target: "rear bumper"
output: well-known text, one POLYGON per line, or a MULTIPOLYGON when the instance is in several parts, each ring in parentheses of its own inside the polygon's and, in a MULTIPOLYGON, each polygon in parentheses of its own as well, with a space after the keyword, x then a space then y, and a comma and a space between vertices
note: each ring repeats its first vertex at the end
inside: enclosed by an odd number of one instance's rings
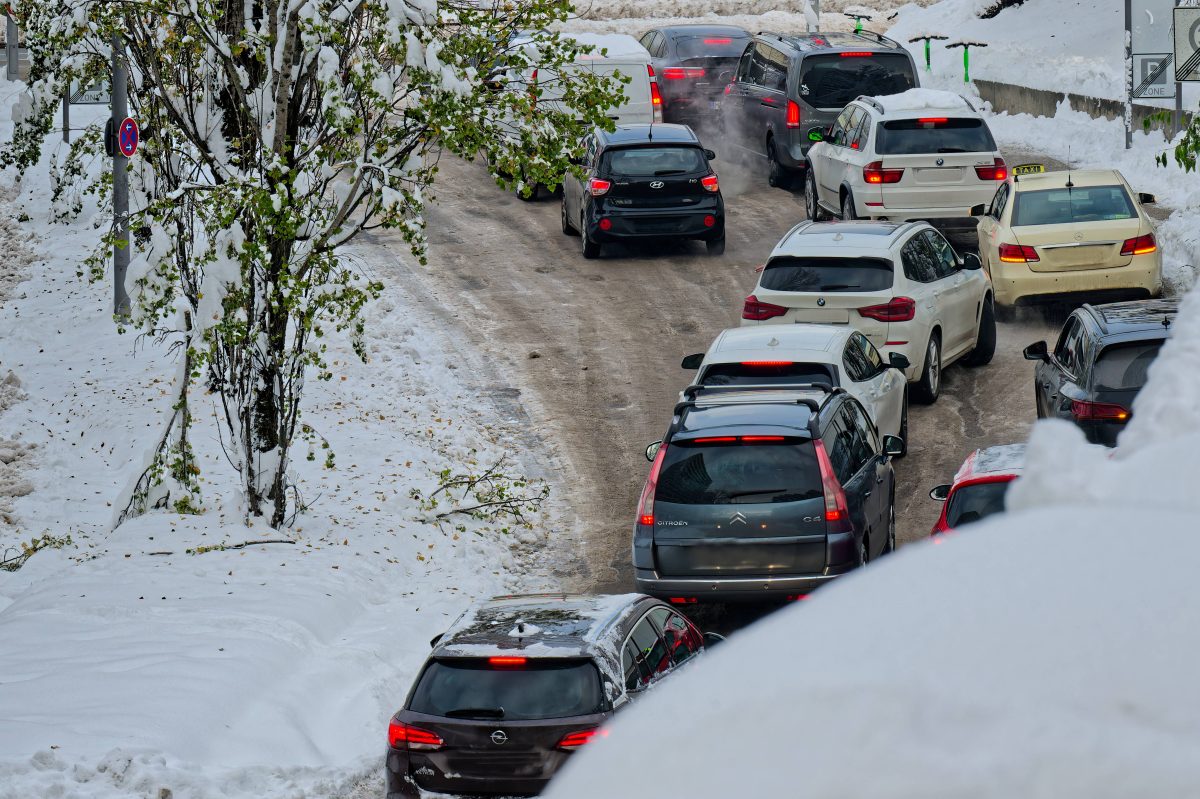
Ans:
MULTIPOLYGON (((541 793, 549 783, 549 779, 497 779, 493 777, 455 775, 455 780, 462 783, 450 795, 461 794, 471 796, 493 795, 506 797, 525 796, 535 796, 541 793)), ((429 795, 443 796, 449 793, 444 789, 438 790, 422 789, 410 775, 410 760, 408 754, 389 748, 385 760, 386 799, 421 799, 429 795)), ((429 767, 423 759, 418 758, 415 766, 418 770, 429 767)))
POLYGON ((1027 264, 992 263, 992 279, 996 303, 1007 306, 1035 304, 1039 302, 1059 302, 1075 300, 1110 301, 1125 299, 1140 299, 1159 296, 1162 290, 1161 265, 1153 255, 1135 256, 1129 265, 1122 267, 1054 272, 1033 272, 1027 264))
POLYGON ((601 213, 591 210, 586 223, 588 237, 595 242, 609 242, 633 239, 684 238, 711 240, 722 238, 725 234, 723 206, 717 207, 667 211, 655 209, 637 210, 618 210, 607 208, 601 213), (610 230, 602 230, 599 223, 602 218, 610 219, 612 223, 610 230), (710 226, 704 225, 704 219, 709 216, 714 217, 714 224, 710 226))
POLYGON ((886 205, 886 199, 879 205, 868 204, 868 200, 873 203, 879 202, 877 192, 871 192, 876 193, 875 197, 855 197, 856 210, 860 217, 885 218, 890 221, 900 222, 915 221, 926 221, 940 229, 965 230, 974 230, 978 223, 978 218, 971 216, 969 207, 900 208, 886 205))
POLYGON ((755 577, 733 578, 711 577, 671 577, 661 576, 653 569, 635 569, 636 591, 660 598, 681 597, 695 598, 698 602, 748 602, 782 600, 790 596, 808 594, 853 569, 855 565, 851 564, 839 569, 827 569, 825 573, 813 575, 792 575, 776 577, 755 577))

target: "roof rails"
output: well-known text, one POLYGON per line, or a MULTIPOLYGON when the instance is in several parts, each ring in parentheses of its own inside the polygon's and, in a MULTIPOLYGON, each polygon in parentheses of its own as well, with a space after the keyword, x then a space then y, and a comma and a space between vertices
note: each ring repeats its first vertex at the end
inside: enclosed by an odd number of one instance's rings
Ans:
POLYGON ((886 113, 884 106, 874 97, 864 95, 860 95, 855 100, 869 104, 877 110, 881 114, 886 113))
MULTIPOLYGON (((695 407, 701 402, 695 397, 702 392, 716 394, 755 392, 765 392, 760 402, 774 404, 798 404, 807 406, 814 416, 819 412, 824 403, 810 397, 781 398, 769 396, 768 391, 808 391, 817 390, 828 395, 845 394, 845 389, 822 382, 811 383, 720 385, 721 386, 693 384, 684 389, 683 396, 687 399, 674 405, 673 415, 679 415, 681 411, 691 407, 695 407)), ((707 404, 722 404, 718 401, 714 403, 706 396, 707 404)), ((735 404, 733 401, 725 404, 735 404)))
POLYGON ((964 95, 960 94, 958 96, 963 100, 966 105, 971 111, 976 112, 978 111, 968 98, 964 95))
POLYGON ((901 49, 902 45, 898 42, 890 38, 876 32, 864 29, 851 33, 851 35, 859 37, 873 40, 880 44, 897 49, 901 49))

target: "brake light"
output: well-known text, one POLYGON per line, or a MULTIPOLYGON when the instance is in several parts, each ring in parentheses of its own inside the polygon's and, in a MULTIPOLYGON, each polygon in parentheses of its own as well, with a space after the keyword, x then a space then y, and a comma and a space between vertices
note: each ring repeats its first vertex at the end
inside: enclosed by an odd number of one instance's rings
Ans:
POLYGON ((703 219, 703 223, 706 228, 711 228, 715 226, 716 220, 714 216, 710 215, 706 215, 703 219))
POLYGON ((848 505, 844 491, 837 479, 823 441, 818 439, 814 442, 821 478, 825 509, 825 520, 829 522, 846 521, 848 517, 848 505))
POLYGON ((740 362, 740 366, 751 367, 773 367, 790 366, 795 362, 789 361, 757 360, 759 361, 748 361, 740 362))
POLYGON ((740 436, 739 441, 747 443, 777 443, 785 441, 785 436, 761 435, 748 435, 746 436, 740 436))
POLYGON ((669 80, 690 79, 696 79, 705 77, 705 69, 696 67, 670 67, 663 70, 663 77, 669 80))
POLYGON ((611 219, 607 217, 602 217, 598 222, 598 228, 602 231, 608 231, 612 229, 613 223, 611 219))
POLYGON ((800 107, 795 101, 789 100, 787 105, 786 118, 786 127, 789 129, 795 129, 800 127, 802 117, 800 107))
POLYGON ((517 668, 524 667, 527 662, 527 658, 522 656, 495 656, 487 658, 490 666, 501 668, 517 668))
POLYGON ((707 38, 703 40, 705 44, 710 44, 714 45, 719 44, 730 44, 733 39, 726 37, 723 38, 707 38))
POLYGON ((1015 263, 1038 262, 1040 259, 1034 247, 1025 245, 999 244, 999 259, 1003 262, 1015 263))
POLYGON ((861 316, 883 322, 900 322, 911 321, 915 316, 915 301, 907 297, 895 297, 886 303, 877 305, 859 308, 858 312, 861 316))
POLYGON ((787 595, 786 598, 787 601, 804 601, 809 599, 811 595, 805 594, 798 594, 794 595, 787 595))
POLYGON ((657 481, 668 446, 665 442, 660 444, 639 501, 638 516, 639 524, 650 526, 654 524, 653 506, 657 481))
POLYGON ((873 55, 873 53, 868 51, 851 51, 839 53, 841 57, 869 57, 873 55))
POLYGON ((984 180, 1001 181, 1007 179, 1007 169, 1005 161, 1001 158, 996 157, 992 166, 976 166, 975 170, 979 179, 984 180))
POLYGON ((732 90, 734 85, 732 81, 726 85, 724 91, 724 95, 729 95, 732 90))
POLYGON ((718 175, 712 175, 706 176, 701 179, 701 184, 704 189, 710 192, 716 193, 719 189, 718 175))
POLYGON ((388 726, 388 740, 391 748, 412 750, 427 751, 439 749, 444 745, 444 741, 435 733, 403 723, 393 718, 388 726))
POLYGON ((881 160, 867 164, 863 169, 864 180, 870 184, 892 184, 897 183, 901 180, 904 170, 903 168, 884 169, 881 160))
POLYGON ((1075 400, 1071 404, 1071 414, 1077 421, 1114 421, 1125 422, 1131 417, 1130 411, 1122 406, 1114 404, 1075 400))
POLYGON ((612 182, 593 177, 588 181, 588 190, 592 196, 596 197, 604 195, 611 189, 612 182))
POLYGON ((653 110, 653 122, 660 123, 663 121, 662 114, 662 100, 654 70, 652 65, 647 65, 647 69, 650 86, 652 108, 653 110))
POLYGON ((694 439, 692 443, 697 444, 728 443, 736 442, 738 440, 736 436, 718 436, 716 437, 707 437, 694 439))
POLYGON ((697 597, 670 597, 668 601, 672 604, 694 604, 698 602, 697 597))
POLYGON ((1152 233, 1137 237, 1125 240, 1122 245, 1121 255, 1138 255, 1147 254, 1155 252, 1157 248, 1155 239, 1152 233))
POLYGON ((942 117, 937 118, 920 118, 917 120, 918 124, 935 126, 941 124, 945 124, 948 122, 948 118, 942 117))
POLYGON ((762 321, 786 314, 788 309, 782 306, 759 301, 755 295, 750 295, 745 300, 742 315, 743 319, 762 321))
POLYGON ((583 730, 569 733, 561 739, 557 746, 560 749, 573 750, 583 746, 595 739, 608 737, 608 730, 604 729, 595 728, 587 730, 583 730))

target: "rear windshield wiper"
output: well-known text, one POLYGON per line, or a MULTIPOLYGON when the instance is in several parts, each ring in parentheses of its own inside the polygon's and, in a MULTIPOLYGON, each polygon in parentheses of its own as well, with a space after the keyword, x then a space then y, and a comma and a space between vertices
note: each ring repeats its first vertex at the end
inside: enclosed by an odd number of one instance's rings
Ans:
POLYGON ((660 176, 680 174, 687 172, 687 170, 681 169, 666 169, 655 171, 654 176, 660 176))
POLYGON ((848 289, 857 289, 862 287, 857 284, 829 284, 822 286, 821 291, 838 291, 848 289))
POLYGON ((505 716, 505 712, 503 708, 474 708, 469 707, 454 709, 446 712, 445 716, 455 718, 493 718, 500 719, 505 716))
POLYGON ((960 153, 967 152, 964 148, 948 147, 942 147, 937 150, 938 153, 960 153))

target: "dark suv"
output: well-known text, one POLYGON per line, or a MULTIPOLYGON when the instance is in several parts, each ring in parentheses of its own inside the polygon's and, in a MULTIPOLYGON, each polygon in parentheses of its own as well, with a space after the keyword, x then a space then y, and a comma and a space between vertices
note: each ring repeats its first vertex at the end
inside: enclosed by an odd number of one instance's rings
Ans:
POLYGON ((903 441, 896 436, 879 436, 863 407, 842 389, 823 384, 785 386, 689 386, 664 440, 646 448, 654 462, 640 500, 633 536, 633 557, 637 589, 673 602, 798 599, 823 584, 895 548, 893 458, 903 452, 903 441))
POLYGON ((900 43, 866 30, 859 33, 815 33, 792 35, 763 32, 756 35, 743 53, 733 82, 726 88, 720 112, 726 142, 742 156, 767 159, 770 185, 789 188, 807 164, 806 155, 811 143, 806 132, 815 127, 829 129, 845 106, 860 95, 874 96, 899 93, 918 86, 917 70, 910 54, 900 43))
POLYGON ((402 707, 389 724, 386 763, 387 799, 418 799, 423 791, 458 794, 530 795, 539 793, 571 754, 604 732, 599 726, 640 692, 702 651, 706 640, 718 640, 720 636, 702 634, 687 618, 660 601, 642 595, 596 596, 543 594, 499 597, 471 608, 432 643, 434 648, 402 707))
POLYGON ((670 238, 705 240, 709 254, 723 254, 725 243, 725 214, 717 176, 709 164, 716 154, 704 148, 690 127, 671 124, 618 125, 612 133, 597 129, 585 139, 584 155, 575 162, 583 168, 583 178, 570 174, 564 179, 561 218, 563 234, 581 236, 584 258, 598 258, 604 242, 670 238))
POLYGON ((748 31, 735 26, 706 24, 671 25, 648 31, 638 40, 650 52, 661 95, 663 120, 672 123, 685 123, 699 126, 717 116, 724 87, 732 80, 740 58, 750 38, 748 31))
POLYGON ((1131 417, 1134 398, 1146 382, 1148 369, 1171 332, 1171 326, 1178 308, 1178 300, 1161 299, 1082 306, 1070 315, 1052 352, 1042 340, 1024 348, 1026 359, 1038 361, 1033 379, 1038 418, 1052 417, 1072 421, 1082 429, 1090 442, 1115 447, 1119 435, 1131 417))

